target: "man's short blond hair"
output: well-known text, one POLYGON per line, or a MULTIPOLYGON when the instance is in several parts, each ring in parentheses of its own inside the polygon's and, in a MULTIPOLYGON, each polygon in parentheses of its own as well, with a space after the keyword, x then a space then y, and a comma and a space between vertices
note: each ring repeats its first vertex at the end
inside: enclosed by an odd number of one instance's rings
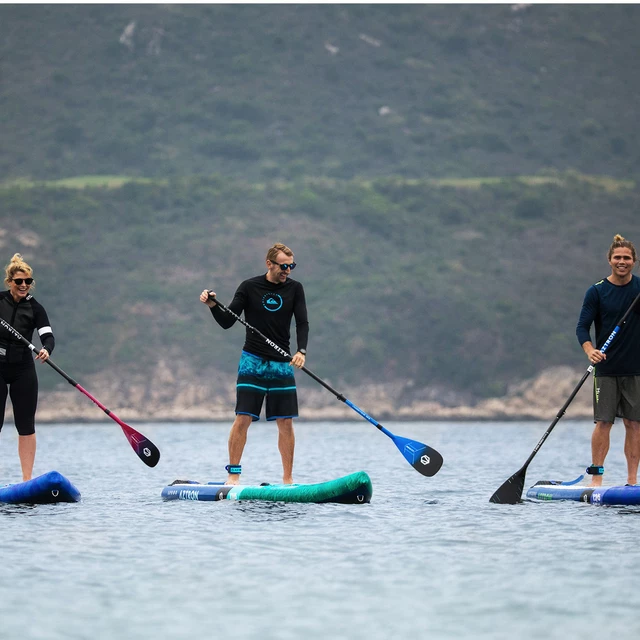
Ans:
POLYGON ((275 243, 268 251, 265 259, 275 263, 278 254, 281 252, 285 253, 287 256, 291 257, 294 255, 292 250, 284 244, 280 243, 275 243))

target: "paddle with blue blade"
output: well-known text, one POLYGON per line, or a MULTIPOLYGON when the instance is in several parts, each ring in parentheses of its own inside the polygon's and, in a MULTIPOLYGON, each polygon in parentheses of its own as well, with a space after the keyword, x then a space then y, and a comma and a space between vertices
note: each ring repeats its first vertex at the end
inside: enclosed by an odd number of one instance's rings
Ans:
MULTIPOLYGON (((595 366, 592 364, 588 368, 575 388, 556 416, 554 420, 548 428, 522 467, 499 487, 490 498, 490 502, 502 504, 515 504, 520 502, 524 487, 527 468, 558 422, 562 417, 595 366)), ((638 294, 629 307, 608 338, 599 350, 604 354, 626 321, 628 316, 631 312, 640 298, 640 294, 638 294)))
MULTIPOLYGON (((373 418, 336 390, 310 370, 304 366, 300 368, 308 375, 352 409, 376 427, 391 439, 407 461, 413 468, 424 476, 431 477, 437 473, 443 464, 443 458, 439 452, 425 444, 395 435, 373 418)), ((223 304, 213 295, 209 294, 210 299, 214 300, 219 307, 261 338, 277 352, 290 360, 292 356, 263 334, 259 330, 252 326, 223 304)))
MULTIPOLYGON (((101 403, 79 384, 69 376, 50 359, 44 361, 49 365, 73 386, 86 396, 93 402, 121 427, 131 446, 136 454, 147 466, 152 467, 156 466, 160 458, 160 451, 149 439, 125 423, 101 403)), ((11 325, 3 319, 0 319, 0 324, 8 331, 22 342, 33 352, 37 354, 39 350, 23 336, 11 325)))

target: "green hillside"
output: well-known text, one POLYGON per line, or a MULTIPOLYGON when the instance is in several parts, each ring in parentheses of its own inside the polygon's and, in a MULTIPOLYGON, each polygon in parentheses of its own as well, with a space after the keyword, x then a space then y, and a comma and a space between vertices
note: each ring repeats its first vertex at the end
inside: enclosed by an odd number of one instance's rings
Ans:
MULTIPOLYGON (((635 109, 639 82, 636 59, 640 7, 627 5, 0 5, 0 243, 5 264, 15 250, 23 253, 36 269, 36 295, 50 313, 58 341, 55 361, 78 377, 107 370, 123 378, 151 370, 159 360, 184 364, 193 376, 233 375, 244 331, 240 326, 223 333, 197 298, 205 286, 229 301, 240 281, 263 271, 266 247, 280 240, 293 248, 308 298, 311 327, 309 366, 321 376, 349 383, 413 379, 416 388, 467 399, 501 394, 510 385, 555 364, 585 364, 573 332, 585 288, 608 273, 605 252, 615 232, 639 242, 638 138, 635 109)), ((40 377, 44 388, 61 382, 52 375, 40 377)))
POLYGON ((222 174, 254 180, 321 175, 343 179, 359 176, 460 177, 536 174, 542 167, 624 177, 637 173, 640 159, 635 109, 640 80, 636 62, 640 14, 638 5, 306 5, 160 5, 11 5, 0 5, 0 176, 46 179, 91 174, 124 174, 151 177, 222 174))
POLYGON ((614 230, 630 236, 637 225, 639 191, 625 182, 586 180, 572 174, 526 180, 510 179, 439 184, 429 180, 378 179, 342 181, 319 179, 249 183, 218 177, 168 180, 156 183, 127 182, 116 188, 36 186, 0 188, 0 208, 11 213, 4 225, 4 252, 20 250, 36 267, 39 283, 36 295, 49 310, 60 341, 58 360, 86 374, 106 368, 129 373, 146 371, 160 358, 189 365, 196 371, 234 372, 244 328, 221 331, 197 297, 204 287, 214 288, 223 301, 231 298, 239 281, 263 271, 266 248, 278 240, 293 247, 299 266, 294 275, 306 285, 311 320, 310 367, 349 382, 412 378, 419 385, 437 384, 459 392, 489 395, 502 393, 508 384, 550 365, 583 362, 573 331, 585 288, 607 273, 605 252, 614 230))

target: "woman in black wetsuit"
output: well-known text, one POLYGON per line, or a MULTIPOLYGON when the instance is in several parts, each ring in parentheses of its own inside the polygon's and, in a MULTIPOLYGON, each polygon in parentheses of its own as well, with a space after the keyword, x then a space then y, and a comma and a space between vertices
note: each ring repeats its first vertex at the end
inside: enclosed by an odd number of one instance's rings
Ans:
MULTIPOLYGON (((38 395, 38 381, 31 350, 0 324, 0 431, 3 425, 7 394, 11 397, 15 425, 19 435, 18 442, 18 450, 24 481, 31 480, 36 450, 35 417, 38 395)), ((34 330, 37 329, 42 347, 36 358, 44 362, 48 359, 55 345, 55 341, 46 311, 33 297, 30 292, 34 282, 32 269, 17 252, 5 268, 5 283, 10 289, 0 292, 0 317, 4 320, 31 342, 34 330)))

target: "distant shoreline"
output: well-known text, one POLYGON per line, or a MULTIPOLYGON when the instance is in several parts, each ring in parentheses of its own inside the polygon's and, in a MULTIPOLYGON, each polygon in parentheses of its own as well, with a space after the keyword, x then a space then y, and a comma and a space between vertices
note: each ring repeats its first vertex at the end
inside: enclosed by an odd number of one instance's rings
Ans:
MULTIPOLYGON (((349 389, 349 397, 370 416, 380 422, 492 422, 553 421, 581 378, 582 372, 568 367, 556 367, 544 371, 534 378, 517 384, 503 397, 480 399, 473 403, 443 404, 429 398, 441 396, 432 389, 421 389, 401 382, 385 385, 364 385, 349 389)), ((192 394, 157 394, 153 386, 135 394, 125 385, 110 385, 108 380, 96 379, 91 388, 99 389, 100 401, 124 422, 137 424, 152 423, 231 423, 234 418, 234 384, 230 383, 214 389, 187 385, 192 394)), ((75 424, 84 423, 97 424, 109 422, 101 410, 75 389, 41 391, 36 418, 38 424, 75 424)), ((359 422, 363 420, 353 409, 320 389, 301 388, 299 392, 300 422, 359 422)), ((564 419, 592 421, 591 385, 584 384, 564 414, 564 419)), ((5 422, 13 422, 11 403, 7 403, 5 422)))
MULTIPOLYGON (((492 423, 545 422, 546 419, 528 416, 518 417, 479 417, 475 418, 469 417, 457 418, 453 417, 435 418, 375 418, 381 423, 470 423, 492 423)), ((227 420, 221 419, 196 419, 184 420, 172 418, 168 419, 151 419, 147 420, 137 419, 126 420, 126 424, 135 425, 151 424, 156 425, 199 424, 231 425, 232 418, 227 420)), ((52 419, 40 420, 36 419, 36 423, 41 425, 56 426, 83 424, 93 426, 114 424, 112 420, 104 419, 78 418, 69 419, 52 419)), ((320 419, 306 418, 296 418, 296 424, 302 424, 318 422, 327 423, 368 423, 364 419, 356 417, 350 418, 324 418, 320 419)), ((564 416, 562 421, 592 421, 592 416, 564 416)), ((256 424, 275 424, 262 419, 256 424)), ((5 427, 12 424, 11 420, 5 420, 5 427)), ((556 417, 550 416, 548 423, 556 417)))

